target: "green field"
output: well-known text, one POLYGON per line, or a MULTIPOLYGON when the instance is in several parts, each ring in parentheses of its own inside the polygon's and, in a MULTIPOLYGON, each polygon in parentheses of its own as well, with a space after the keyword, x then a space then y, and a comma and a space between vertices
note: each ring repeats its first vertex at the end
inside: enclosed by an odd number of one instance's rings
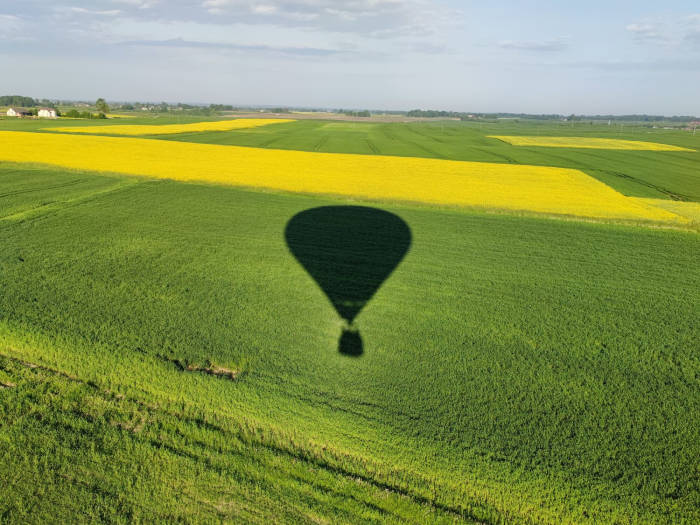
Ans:
MULTIPOLYGON (((448 523, 697 523, 700 519, 700 323, 700 237, 697 232, 374 203, 106 175, 0 162, 0 522, 53 521, 160 521, 448 523), (313 268, 314 240, 341 226, 349 206, 372 206, 362 232, 380 231, 388 219, 403 239, 388 261, 370 257, 389 277, 365 304, 380 279, 373 271, 355 271, 342 260, 362 260, 360 243, 348 241, 317 255, 329 264, 313 268), (338 311, 354 319, 362 339, 361 353, 338 352, 345 323, 338 311), (291 220, 320 207, 323 219, 291 220), (357 291, 345 297, 328 291, 340 286, 357 291), (325 294, 300 261, 323 283, 325 294)), ((700 139, 685 132, 625 127, 624 133, 601 126, 528 123, 368 123, 302 121, 259 129, 184 135, 167 139, 276 148, 548 165, 580 169, 628 195, 700 201, 700 153, 518 148, 485 137, 493 132, 608 137, 653 141, 700 149, 700 139)), ((1 120, 0 129, 36 129, 61 123, 1 120)))

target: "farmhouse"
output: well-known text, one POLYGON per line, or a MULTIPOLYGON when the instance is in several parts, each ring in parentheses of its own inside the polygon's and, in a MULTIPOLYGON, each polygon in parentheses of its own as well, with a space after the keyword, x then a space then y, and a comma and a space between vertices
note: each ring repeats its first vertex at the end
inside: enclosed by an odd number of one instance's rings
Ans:
POLYGON ((14 117, 30 116, 31 115, 31 111, 29 109, 25 108, 14 107, 10 107, 7 111, 7 116, 14 117))
POLYGON ((37 113, 39 117, 50 118, 57 118, 57 113, 55 109, 51 108, 47 108, 43 107, 45 108, 39 108, 38 113, 37 113))

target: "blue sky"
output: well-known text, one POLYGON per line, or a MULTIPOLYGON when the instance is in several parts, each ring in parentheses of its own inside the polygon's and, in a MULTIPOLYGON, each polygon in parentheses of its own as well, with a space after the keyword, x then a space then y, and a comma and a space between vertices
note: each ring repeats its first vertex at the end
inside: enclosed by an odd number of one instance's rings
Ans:
POLYGON ((387 109, 433 108, 466 111, 500 111, 540 113, 611 113, 700 114, 700 3, 688 1, 555 1, 357 0, 0 0, 0 92, 51 98, 163 101, 387 109))

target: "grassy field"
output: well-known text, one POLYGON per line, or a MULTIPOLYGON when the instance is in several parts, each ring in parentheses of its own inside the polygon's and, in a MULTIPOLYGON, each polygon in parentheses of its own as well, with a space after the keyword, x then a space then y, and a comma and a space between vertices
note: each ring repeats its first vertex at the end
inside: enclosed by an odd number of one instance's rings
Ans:
MULTIPOLYGON (((0 521, 93 520, 287 522, 692 523, 699 521, 700 371, 697 313, 700 308, 700 236, 694 232, 529 217, 266 192, 2 162, 0 166, 0 480, 0 521), (360 242, 318 242, 356 213, 348 205, 369 207, 354 236, 373 242, 373 232, 400 231, 403 241, 387 261, 366 254, 360 242), (360 356, 339 352, 339 340, 351 316, 362 340, 360 356), (349 269, 343 260, 369 258, 382 272, 349 269), (324 264, 313 267, 315 249, 324 264)), ((313 150, 311 138, 327 134, 322 150, 353 150, 372 136, 380 154, 443 157, 509 156, 498 161, 577 167, 588 162, 601 172, 624 169, 632 178, 609 174, 628 195, 661 198, 699 196, 698 153, 678 152, 547 151, 490 143, 475 124, 364 124, 303 121, 249 130, 177 137, 181 140, 313 150)), ((658 133, 653 141, 692 147, 694 138, 680 132, 658 133)), ((20 129, 20 123, 1 121, 2 129, 20 129)), ((517 124, 490 125, 509 132, 517 124)), ((561 137, 566 129, 542 128, 561 137)))

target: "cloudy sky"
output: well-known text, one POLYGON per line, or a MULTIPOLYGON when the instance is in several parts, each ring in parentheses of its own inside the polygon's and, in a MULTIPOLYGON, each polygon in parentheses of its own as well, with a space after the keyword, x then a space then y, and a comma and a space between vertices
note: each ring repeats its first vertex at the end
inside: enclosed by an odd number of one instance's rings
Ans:
POLYGON ((539 113, 651 113, 700 115, 700 5, 699 1, 589 0, 585 2, 508 0, 490 2, 467 0, 0 0, 0 94, 24 94, 42 98, 129 100, 387 109, 429 108, 468 111, 501 111, 539 113))

